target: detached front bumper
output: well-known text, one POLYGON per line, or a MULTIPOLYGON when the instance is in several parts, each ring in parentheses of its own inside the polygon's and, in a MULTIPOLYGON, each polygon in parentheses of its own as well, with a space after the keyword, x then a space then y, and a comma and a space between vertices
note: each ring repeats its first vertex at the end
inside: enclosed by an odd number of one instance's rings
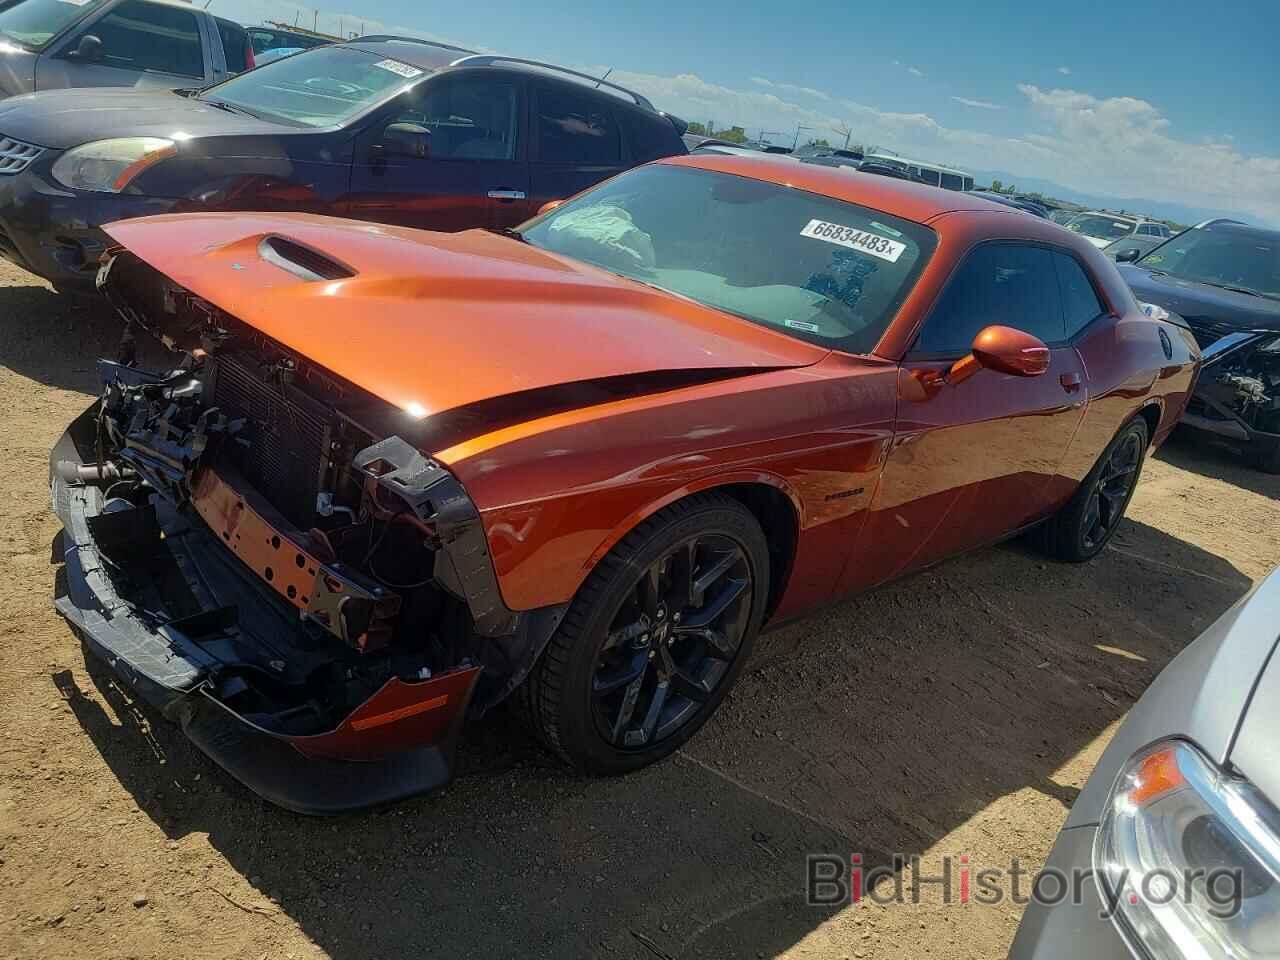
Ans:
POLYGON ((262 653, 260 670, 279 686, 297 682, 283 660, 273 660, 269 651, 299 627, 298 612, 254 576, 190 510, 178 511, 156 496, 148 509, 112 510, 101 487, 70 484, 55 469, 60 462, 91 463, 97 405, 73 422, 51 453, 52 506, 64 525, 61 543, 66 581, 55 600, 56 609, 75 627, 91 651, 142 697, 183 728, 195 744, 234 777, 272 803, 304 814, 334 814, 387 803, 442 786, 451 778, 457 736, 480 668, 460 668, 421 681, 392 676, 330 730, 291 733, 264 728, 265 718, 231 708, 224 700, 241 680, 224 671, 233 650, 242 661, 247 639, 262 653), (117 561, 123 544, 136 554, 138 544, 150 544, 141 560, 130 553, 130 563, 144 562, 149 577, 130 576, 117 561))

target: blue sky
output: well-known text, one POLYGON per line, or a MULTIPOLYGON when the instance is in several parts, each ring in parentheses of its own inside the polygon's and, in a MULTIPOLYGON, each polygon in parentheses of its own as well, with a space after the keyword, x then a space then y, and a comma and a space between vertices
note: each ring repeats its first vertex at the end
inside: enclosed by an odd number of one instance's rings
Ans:
MULTIPOLYGON (((798 122, 831 139, 840 122, 853 128, 853 139, 975 169, 1009 170, 1088 193, 1237 211, 1280 224, 1280 121, 1275 92, 1280 85, 1280 1, 1258 0, 1254 3, 1120 0, 1107 3, 955 2, 858 3, 811 0, 804 4, 739 0, 597 4, 578 0, 426 4, 400 0, 332 0, 318 10, 322 30, 405 30, 470 46, 586 67, 609 67, 664 108, 688 118, 792 132, 798 122)), ((299 17, 309 25, 316 9, 281 0, 212 0, 211 10, 249 22, 299 17)))

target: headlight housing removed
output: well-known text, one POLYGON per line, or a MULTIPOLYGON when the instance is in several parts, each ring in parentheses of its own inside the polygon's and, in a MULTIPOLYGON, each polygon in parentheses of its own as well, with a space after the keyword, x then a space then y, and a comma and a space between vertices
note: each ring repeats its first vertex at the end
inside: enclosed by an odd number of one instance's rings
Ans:
POLYGON ((177 154, 176 146, 173 140, 151 137, 129 137, 92 142, 69 150, 56 161, 52 168, 52 175, 61 184, 72 189, 98 192, 121 193, 138 174, 158 162, 177 154))
POLYGON ((1280 957, 1280 817, 1267 799, 1248 782, 1222 771, 1188 742, 1166 740, 1136 754, 1114 786, 1094 843, 1094 867, 1104 900, 1116 903, 1113 920, 1138 955, 1169 960, 1192 958, 1207 960, 1280 957))

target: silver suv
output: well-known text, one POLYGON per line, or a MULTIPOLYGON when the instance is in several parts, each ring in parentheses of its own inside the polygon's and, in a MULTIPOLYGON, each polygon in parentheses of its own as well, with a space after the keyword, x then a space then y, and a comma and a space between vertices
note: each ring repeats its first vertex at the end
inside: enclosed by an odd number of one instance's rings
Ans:
POLYGON ((254 66, 250 38, 243 27, 190 4, 147 0, 19 0, 0 6, 0 97, 69 87, 133 87, 158 89, 206 86, 254 66))

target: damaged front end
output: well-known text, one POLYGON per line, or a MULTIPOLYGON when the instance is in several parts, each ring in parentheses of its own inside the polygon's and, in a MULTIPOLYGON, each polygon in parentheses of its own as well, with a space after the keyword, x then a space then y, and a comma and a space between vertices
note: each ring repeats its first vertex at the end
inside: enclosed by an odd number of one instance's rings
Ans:
POLYGON ((1236 446, 1247 448, 1265 469, 1280 471, 1280 334, 1273 330, 1229 332, 1206 347, 1195 392, 1182 419, 1186 425, 1211 434, 1236 446))
POLYGON ((154 334, 175 353, 174 368, 150 373, 134 367, 127 337, 121 362, 100 362, 102 398, 71 425, 51 454, 52 503, 61 521, 65 583, 55 604, 99 657, 230 773, 272 802, 304 813, 332 813, 387 802, 439 786, 449 779, 460 723, 499 701, 521 681, 565 611, 560 607, 516 614, 502 603, 477 510, 455 477, 395 431, 413 436, 413 418, 306 361, 172 283, 140 260, 117 250, 99 283, 129 324, 154 334))

